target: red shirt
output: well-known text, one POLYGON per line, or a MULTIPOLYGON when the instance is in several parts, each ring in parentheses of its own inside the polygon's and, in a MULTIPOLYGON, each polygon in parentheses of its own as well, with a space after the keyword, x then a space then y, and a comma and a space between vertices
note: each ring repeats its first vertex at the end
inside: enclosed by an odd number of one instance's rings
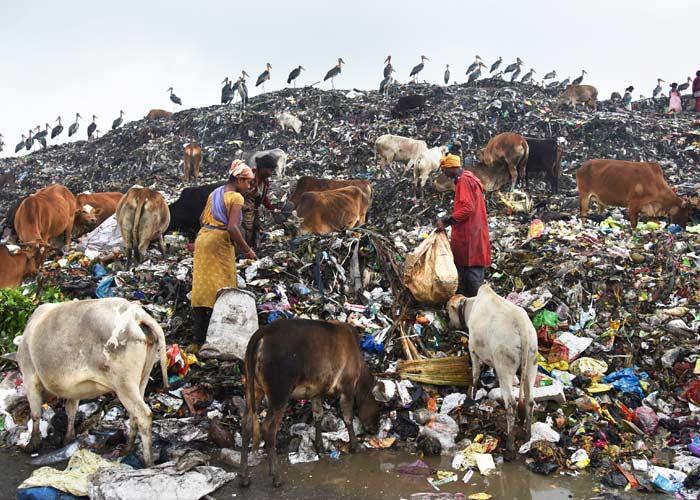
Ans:
POLYGON ((455 182, 455 196, 452 217, 451 247, 456 265, 469 267, 476 266, 485 267, 491 265, 490 241, 486 208, 483 192, 483 186, 481 182, 474 174, 465 170, 455 182))

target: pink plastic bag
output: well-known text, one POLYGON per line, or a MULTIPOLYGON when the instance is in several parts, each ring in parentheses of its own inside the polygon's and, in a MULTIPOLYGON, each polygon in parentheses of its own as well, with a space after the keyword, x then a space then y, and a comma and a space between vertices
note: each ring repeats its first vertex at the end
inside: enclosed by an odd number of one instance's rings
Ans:
POLYGON ((640 406, 634 410, 634 423, 639 426, 641 430, 647 434, 652 434, 658 426, 658 418, 653 409, 645 406, 640 406))

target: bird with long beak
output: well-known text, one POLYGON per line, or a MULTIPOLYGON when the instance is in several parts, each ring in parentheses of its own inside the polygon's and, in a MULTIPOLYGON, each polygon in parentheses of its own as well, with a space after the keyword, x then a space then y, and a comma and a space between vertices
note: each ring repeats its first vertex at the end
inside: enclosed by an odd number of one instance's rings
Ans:
POLYGON ((476 55, 475 58, 474 62, 468 67, 466 73, 467 75, 471 73, 472 71, 476 70, 479 65, 482 61, 479 55, 476 55))
POLYGON ((657 85, 654 89, 653 92, 652 97, 655 98, 661 93, 663 89, 661 84, 666 82, 658 77, 657 81, 657 85))
POLYGON ((556 78, 557 75, 556 70, 555 70, 548 72, 543 78, 543 80, 548 80, 556 78))
POLYGON ((385 64, 384 71, 383 69, 383 74, 384 78, 386 78, 390 76, 393 71, 393 67, 391 63, 391 55, 388 55, 384 62, 385 64))
POLYGON ((446 64, 446 69, 444 73, 444 81, 445 85, 448 85, 450 77, 450 65, 448 64, 446 64))
POLYGON ((302 71, 306 69, 303 66, 299 65, 299 66, 293 69, 290 73, 288 77, 287 83, 289 84, 293 82, 294 84, 294 88, 296 88, 296 79, 300 76, 301 72, 302 71))
POLYGON ((578 85, 582 83, 584 76, 588 73, 584 70, 582 70, 582 74, 580 76, 573 80, 572 84, 574 85, 578 85))
POLYGON ((490 69, 490 73, 492 73, 498 69, 502 63, 502 58, 500 55, 499 58, 492 64, 490 69))
POLYGON ((53 139, 58 136, 62 132, 64 127, 62 126, 61 121, 61 117, 59 116, 56 121, 57 121, 58 125, 54 127, 51 133, 51 139, 53 139))
POLYGON ((332 87, 334 90, 334 78, 340 74, 342 69, 342 65, 346 63, 342 58, 338 58, 338 63, 332 68, 327 72, 324 78, 324 81, 331 80, 332 87))
POLYGON ((413 67, 411 71, 409 76, 413 78, 413 82, 417 84, 417 75, 424 69, 425 65, 425 61, 429 61, 429 58, 423 55, 421 55, 421 63, 413 67))
POLYGON ((516 57, 516 62, 510 64, 505 68, 504 73, 505 74, 515 71, 523 64, 522 60, 518 57, 516 57))
POLYGON ((121 109, 120 112, 120 114, 118 118, 113 121, 112 126, 112 130, 114 130, 120 126, 121 126, 123 122, 123 117, 124 113, 121 109))
POLYGON ((522 77, 521 82, 522 83, 528 83, 532 78, 534 73, 536 73, 536 72, 532 67, 529 72, 528 72, 522 77))
POLYGON ((262 91, 263 93, 265 92, 265 88, 264 84, 265 82, 270 80, 271 76, 271 70, 272 68, 269 62, 267 63, 266 64, 266 69, 259 76, 256 82, 256 87, 262 85, 263 85, 262 91))
POLYGON ((74 123, 73 123, 69 126, 68 135, 70 137, 75 134, 78 130, 79 126, 79 120, 83 117, 78 113, 76 113, 76 119, 74 123))
POLYGON ((181 100, 178 96, 174 94, 173 89, 172 85, 168 90, 170 93, 169 99, 175 104, 179 105, 183 105, 181 100))

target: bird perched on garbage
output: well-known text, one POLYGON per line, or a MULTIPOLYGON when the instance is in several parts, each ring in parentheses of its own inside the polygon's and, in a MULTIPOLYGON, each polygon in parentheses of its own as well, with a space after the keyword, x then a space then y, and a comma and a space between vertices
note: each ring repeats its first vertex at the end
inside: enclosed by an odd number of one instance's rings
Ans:
POLYGON ((263 85, 263 90, 262 88, 263 93, 265 91, 264 87, 264 83, 269 80, 270 80, 271 76, 271 67, 270 62, 266 63, 266 68, 258 77, 256 83, 256 87, 263 85))
POLYGON ((534 73, 536 73, 536 71, 532 68, 531 67, 530 71, 525 74, 520 81, 522 82, 520 83, 528 83, 532 78, 534 73))
POLYGON ((302 70, 306 70, 303 66, 299 65, 299 66, 292 70, 289 75, 287 81, 288 84, 294 82, 294 86, 296 89, 296 80, 300 75, 302 70))
POLYGON ((391 74, 394 70, 392 65, 391 62, 391 55, 388 55, 384 62, 385 62, 385 66, 383 71, 383 75, 385 79, 386 78, 391 75, 391 74))
POLYGON ((425 65, 425 61, 429 61, 429 58, 423 55, 421 55, 421 63, 413 67, 411 71, 409 76, 413 78, 414 83, 418 82, 417 81, 417 75, 424 69, 425 65))
POLYGON ((662 82, 666 83, 665 82, 665 81, 659 78, 657 80, 657 85, 654 89, 653 92, 652 97, 655 98, 662 92, 662 82))
POLYGON ((92 115, 92 121, 88 126, 87 130, 87 134, 88 140, 91 140, 94 133, 97 127, 96 122, 96 118, 98 118, 94 115, 92 115))
POLYGON ((449 83, 450 74, 449 65, 448 63, 446 66, 446 69, 444 73, 444 81, 446 85, 449 83))
POLYGON ((482 62, 480 56, 476 54, 474 62, 467 68, 466 74, 469 74, 478 68, 480 63, 482 62))
POLYGON ((476 81, 481 75, 481 69, 482 67, 486 68, 486 66, 480 61, 478 65, 477 64, 477 69, 470 74, 469 75, 467 84, 468 83, 469 84, 476 81))
POLYGON ((390 74, 386 77, 380 82, 379 92, 382 93, 387 93, 390 85, 393 83, 393 78, 391 74, 392 72, 396 72, 395 71, 392 67, 390 74))
POLYGON ((556 78, 557 75, 556 70, 555 70, 548 72, 543 78, 543 80, 548 80, 556 78))
POLYGON ((4 144, 3 139, 2 141, 3 136, 1 132, 0 134, 0 152, 2 152, 4 148, 3 149, 4 144))
POLYGON ((222 83, 224 85, 221 90, 221 104, 230 104, 235 94, 233 93, 232 88, 232 81, 226 76, 225 79, 222 83))
POLYGON ((22 138, 20 142, 16 145, 15 149, 15 153, 18 153, 24 146, 25 148, 26 138, 24 134, 23 135, 22 133, 22 138))
POLYGON ((510 64, 505 68, 504 73, 505 74, 516 71, 523 63, 521 59, 518 57, 516 57, 516 62, 511 64, 510 64))
POLYGON ((112 126, 112 130, 114 130, 120 126, 121 126, 123 122, 123 117, 124 113, 121 109, 120 112, 120 114, 118 118, 113 121, 112 126))
POLYGON ((521 72, 522 67, 522 63, 518 63, 515 70, 512 74, 510 82, 515 82, 519 76, 521 72))
POLYGON ((546 88, 549 89, 553 88, 558 87, 561 85, 561 82, 555 80, 551 82, 546 85, 546 88))
POLYGON ((33 130, 30 129, 29 131, 29 135, 25 141, 25 146, 26 150, 31 150, 34 140, 33 134, 33 130))
POLYGON ((182 105, 182 102, 180 98, 174 94, 173 89, 173 87, 170 87, 167 91, 171 92, 170 93, 170 99, 173 103, 178 105, 182 105))
POLYGON ((45 129, 41 130, 40 126, 37 126, 36 129, 37 133, 35 135, 35 139, 37 140, 42 137, 46 137, 50 128, 50 126, 47 122, 45 125, 45 129))
POLYGON ((583 80, 585 74, 586 76, 587 72, 584 70, 582 70, 582 74, 580 76, 573 80, 572 85, 580 85, 583 80))
POLYGON ((688 77, 686 82, 679 85, 678 86, 678 91, 680 92, 684 91, 689 88, 690 85, 692 81, 693 80, 689 77, 688 77))
POLYGON ((250 76, 243 70, 238 82, 238 92, 241 99, 242 106, 246 105, 248 101, 248 95, 249 95, 247 86, 246 81, 246 77, 250 76))
POLYGON ((490 69, 490 73, 492 73, 497 70, 500 66, 502 62, 502 58, 500 55, 499 58, 492 64, 490 69))
POLYGON ((560 83, 560 87, 565 88, 569 85, 570 81, 570 77, 568 77, 560 83))
POLYGON ((35 136, 35 140, 40 143, 43 149, 46 149, 47 146, 46 135, 38 137, 35 136))
POLYGON ((53 139, 59 135, 60 135, 64 128, 61 123, 61 117, 59 116, 56 121, 58 122, 58 125, 53 128, 51 134, 51 139, 53 139))
POLYGON ((76 112, 76 118, 75 122, 70 125, 68 131, 68 136, 70 137, 75 134, 78 130, 79 126, 79 119, 82 118, 80 114, 76 112))
POLYGON ((341 66, 345 63, 343 59, 342 58, 338 58, 338 63, 331 69, 327 72, 324 78, 324 82, 325 81, 331 78, 332 88, 334 88, 334 78, 341 73, 341 66))

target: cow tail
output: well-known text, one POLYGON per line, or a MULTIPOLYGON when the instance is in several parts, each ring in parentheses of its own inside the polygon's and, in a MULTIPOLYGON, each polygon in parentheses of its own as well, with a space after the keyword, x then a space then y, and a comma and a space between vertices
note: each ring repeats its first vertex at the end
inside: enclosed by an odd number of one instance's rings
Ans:
POLYGON ((141 310, 141 316, 138 318, 139 326, 146 326, 145 334, 150 337, 158 350, 161 373, 163 381, 163 388, 166 389, 169 387, 168 381, 167 370, 168 364, 166 352, 166 342, 164 333, 162 328, 157 321, 150 316, 145 311, 141 310))
POLYGON ((255 391, 255 384, 258 346, 259 342, 262 337, 262 333, 259 329, 251 338, 249 342, 246 350, 244 367, 246 380, 245 383, 245 390, 247 407, 243 424, 244 428, 252 437, 253 450, 258 450, 260 442, 260 425, 257 414, 255 391))
POLYGON ((530 345, 530 337, 526 329, 520 333, 521 349, 521 379, 518 404, 518 414, 520 419, 524 422, 527 412, 527 408, 531 397, 532 387, 535 381, 530 379, 530 367, 535 361, 532 357, 533 346, 530 345))
POLYGON ((134 214, 134 217, 132 229, 132 245, 137 249, 137 253, 141 242, 140 239, 140 233, 139 229, 142 212, 143 208, 147 201, 147 200, 142 201, 144 202, 137 203, 134 214))

